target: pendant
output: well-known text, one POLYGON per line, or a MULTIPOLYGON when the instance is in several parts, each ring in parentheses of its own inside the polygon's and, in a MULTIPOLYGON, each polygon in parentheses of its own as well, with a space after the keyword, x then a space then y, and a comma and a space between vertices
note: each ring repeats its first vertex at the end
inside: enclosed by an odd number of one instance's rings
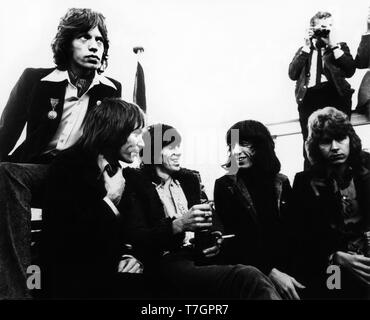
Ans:
POLYGON ((53 110, 51 111, 49 111, 47 116, 48 116, 49 119, 52 120, 56 119, 57 116, 57 112, 53 110))

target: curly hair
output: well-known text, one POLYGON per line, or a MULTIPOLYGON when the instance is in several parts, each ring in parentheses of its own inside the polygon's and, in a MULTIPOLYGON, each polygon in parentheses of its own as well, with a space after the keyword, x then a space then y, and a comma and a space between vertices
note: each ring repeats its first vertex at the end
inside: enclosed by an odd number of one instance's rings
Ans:
POLYGON ((305 145, 308 156, 313 166, 318 169, 324 167, 326 162, 319 148, 319 145, 322 141, 324 137, 334 140, 343 140, 348 136, 350 140, 350 153, 347 161, 351 167, 358 168, 361 164, 362 143, 359 137, 356 133, 347 115, 333 107, 326 107, 312 113, 308 120, 308 127, 309 133, 305 145))
POLYGON ((281 166, 280 162, 275 153, 275 143, 268 129, 260 122, 253 120, 246 120, 235 123, 227 132, 226 139, 229 151, 229 158, 228 163, 224 166, 227 167, 231 162, 231 158, 232 138, 231 140, 232 130, 238 130, 239 134, 239 142, 248 142, 253 145, 255 152, 253 164, 253 168, 262 174, 269 175, 274 175, 279 173, 281 166))
POLYGON ((97 71, 101 73, 105 70, 108 64, 108 53, 109 45, 108 34, 105 22, 105 18, 101 13, 93 11, 90 9, 71 8, 67 12, 61 19, 57 29, 57 33, 51 45, 54 57, 54 61, 58 69, 62 70, 66 70, 69 65, 71 57, 71 43, 77 36, 90 30, 97 26, 103 38, 104 48, 100 67, 97 71))
POLYGON ((318 11, 310 20, 310 26, 315 26, 315 21, 321 19, 326 19, 332 17, 332 14, 328 12, 322 11, 318 11))

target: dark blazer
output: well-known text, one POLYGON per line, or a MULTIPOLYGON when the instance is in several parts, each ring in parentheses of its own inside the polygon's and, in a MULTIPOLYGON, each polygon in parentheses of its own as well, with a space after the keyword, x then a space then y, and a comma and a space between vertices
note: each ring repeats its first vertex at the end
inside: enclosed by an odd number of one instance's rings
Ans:
POLYGON ((366 34, 362 36, 361 41, 357 50, 357 54, 355 59, 356 67, 356 68, 360 69, 369 68, 370 66, 370 34, 366 34))
MULTIPOLYGON (((127 218, 125 225, 127 228, 126 232, 130 241, 136 249, 137 257, 144 262, 145 268, 149 268, 154 265, 162 256, 165 251, 170 251, 174 252, 180 250, 184 237, 184 233, 174 235, 172 228, 172 218, 166 217, 163 205, 159 197, 153 182, 153 176, 149 173, 143 170, 129 172, 126 176, 128 192, 130 195, 131 208, 124 211, 127 218)), ((189 210, 193 205, 201 203, 201 190, 199 178, 192 170, 182 169, 172 177, 179 181, 188 202, 189 210)))
MULTIPOLYGON (((370 115, 370 70, 368 70, 364 76, 361 82, 358 92, 358 103, 356 107, 356 111, 360 113, 366 114, 369 119, 370 115)), ((357 69, 364 69, 370 67, 370 34, 366 34, 362 36, 361 41, 358 48, 356 57, 355 61, 357 69)))
MULTIPOLYGON (((340 47, 344 54, 336 60, 333 53, 330 49, 325 51, 323 57, 323 72, 329 82, 333 84, 340 96, 351 96, 354 91, 345 79, 352 77, 356 69, 354 60, 346 43, 341 42, 340 47)), ((309 76, 311 61, 313 50, 309 53, 302 51, 302 46, 295 55, 289 66, 289 72, 288 72, 290 79, 296 81, 295 95, 297 103, 301 104, 308 88, 309 76)))
POLYGON ((236 234, 235 238, 226 241, 223 245, 224 256, 227 263, 235 264, 240 263, 254 266, 268 274, 274 266, 279 269, 286 269, 285 236, 282 223, 287 208, 287 204, 291 189, 288 178, 281 174, 277 174, 275 181, 275 189, 276 199, 266 199, 266 201, 275 201, 278 208, 279 216, 273 217, 272 216, 268 224, 263 223, 254 205, 250 194, 242 180, 236 175, 226 175, 216 180, 214 191, 214 197, 217 215, 218 216, 226 234, 236 234))
MULTIPOLYGON (((35 163, 39 162, 39 156, 55 134, 61 119, 67 81, 57 82, 42 81, 40 80, 55 70, 55 68, 45 69, 34 69, 28 68, 23 73, 13 89, 11 93, 0 120, 0 161, 24 162, 35 163), (58 115, 56 119, 51 120, 46 116, 51 109, 50 98, 58 99, 59 103, 55 106, 58 115), (26 140, 8 158, 8 155, 14 147, 19 138, 26 123, 27 124, 26 140)), ((121 84, 113 79, 108 79, 115 85, 116 89, 112 87, 102 84, 93 87, 89 93, 90 97, 89 102, 89 108, 95 105, 97 101, 107 97, 121 97, 121 84)))
MULTIPOLYGON (((329 262, 329 256, 336 251, 348 251, 347 245, 352 233, 345 232, 333 227, 333 222, 337 225, 343 224, 343 218, 341 215, 341 203, 340 198, 336 196, 332 189, 330 181, 324 179, 320 179, 313 171, 306 171, 297 173, 293 184, 292 203, 293 208, 291 212, 292 229, 296 231, 296 235, 294 240, 295 248, 294 253, 297 271, 308 285, 312 281, 320 280, 323 281, 327 278, 326 269, 329 262)), ((364 157, 365 165, 361 171, 354 174, 354 182, 356 190, 360 213, 364 218, 362 224, 356 228, 359 235, 364 231, 369 230, 370 224, 370 173, 369 169, 370 163, 370 155, 364 152, 364 157)))
POLYGON ((51 298, 59 298, 64 297, 71 298, 104 297, 108 289, 112 288, 111 281, 117 271, 120 255, 126 252, 124 245, 124 239, 121 232, 121 217, 115 215, 109 206, 103 199, 106 194, 104 183, 97 162, 75 145, 71 148, 60 153, 51 164, 47 184, 45 200, 43 211, 42 254, 43 288, 46 288, 46 297, 51 298))

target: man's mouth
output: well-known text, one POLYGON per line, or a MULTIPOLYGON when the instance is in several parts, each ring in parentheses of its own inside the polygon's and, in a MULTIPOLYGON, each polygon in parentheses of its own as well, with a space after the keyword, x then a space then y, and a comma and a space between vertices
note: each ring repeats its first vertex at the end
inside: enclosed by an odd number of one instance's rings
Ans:
POLYGON ((338 154, 330 156, 330 160, 335 160, 333 161, 337 160, 341 160, 345 158, 346 157, 342 154, 338 154))
POLYGON ((178 158, 171 158, 171 162, 175 165, 179 165, 180 161, 180 159, 178 158))
POLYGON ((86 56, 85 59, 88 60, 94 60, 95 62, 99 62, 100 60, 100 58, 98 56, 94 55, 88 55, 90 56, 86 56))
POLYGON ((241 155, 243 156, 238 156, 237 159, 239 162, 242 162, 248 159, 249 157, 245 155, 241 155))
POLYGON ((140 154, 140 150, 135 150, 131 151, 131 156, 138 156, 140 154))

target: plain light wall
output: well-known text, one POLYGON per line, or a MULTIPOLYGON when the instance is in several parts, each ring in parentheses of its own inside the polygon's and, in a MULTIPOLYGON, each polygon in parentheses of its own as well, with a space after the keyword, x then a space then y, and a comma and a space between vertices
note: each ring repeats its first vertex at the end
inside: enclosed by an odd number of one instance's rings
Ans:
MULTIPOLYGON (((14 0, 2 5, 0 24, 2 35, 2 44, 0 52, 0 113, 6 102, 11 89, 25 67, 53 67, 50 44, 55 34, 59 19, 71 7, 87 7, 100 11, 105 15, 111 42, 109 64, 106 74, 123 82, 123 98, 132 102, 132 96, 136 66, 136 58, 132 51, 133 47, 139 45, 145 48, 143 63, 146 80, 149 123, 164 122, 176 126, 183 135, 184 165, 201 171, 208 193, 212 195, 214 179, 223 174, 220 164, 225 160, 225 149, 224 136, 226 131, 234 122, 244 119, 254 119, 267 123, 298 118, 294 94, 294 82, 289 79, 287 74, 288 66, 294 54, 302 42, 310 17, 320 9, 332 12, 339 41, 347 42, 354 57, 362 34, 366 29, 366 24, 369 2, 365 0, 352 2, 347 0, 314 0, 308 1, 286 0, 277 1, 269 0, 157 0, 126 1, 108 0, 102 1, 92 0, 86 1, 14 0)), ((301 147, 296 141, 293 146, 284 148, 285 158, 300 160, 301 147)), ((364 71, 358 70, 350 81, 353 87, 357 89, 364 71)), ((357 90, 353 99, 353 106, 356 102, 357 90)))

